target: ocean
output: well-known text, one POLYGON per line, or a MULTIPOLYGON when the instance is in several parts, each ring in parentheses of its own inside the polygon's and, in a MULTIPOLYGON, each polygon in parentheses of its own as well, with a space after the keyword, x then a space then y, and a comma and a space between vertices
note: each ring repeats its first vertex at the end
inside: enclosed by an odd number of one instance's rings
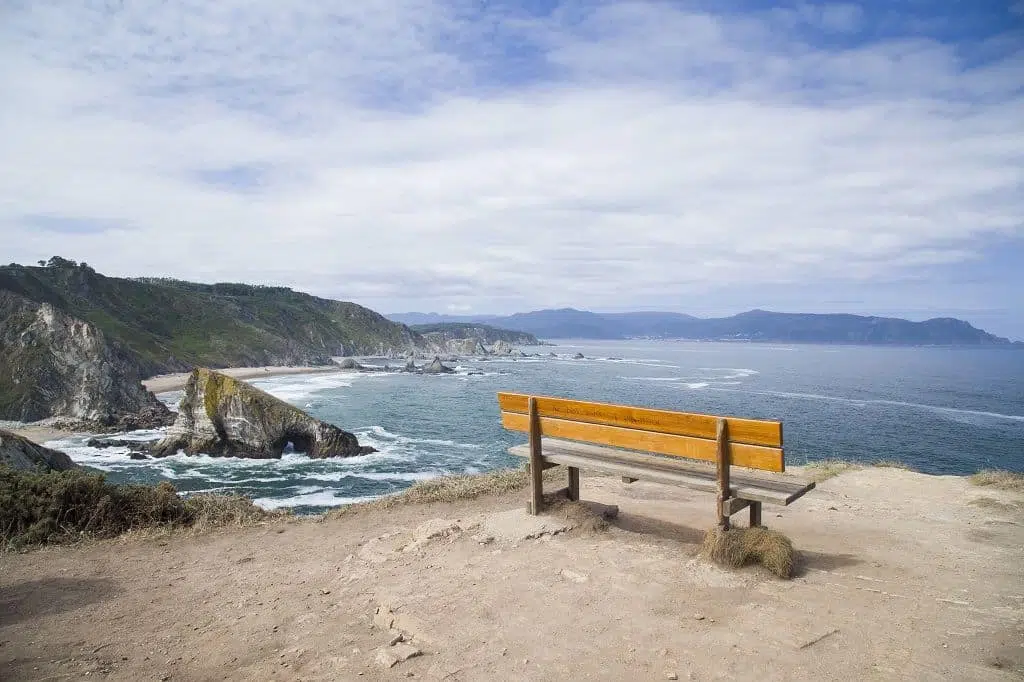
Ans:
MULTIPOLYGON (((495 393, 513 391, 687 411, 783 420, 787 465, 798 465, 822 459, 864 461, 897 460, 925 473, 963 475, 988 467, 1024 472, 1024 351, 995 348, 913 348, 656 341, 635 340, 610 342, 575 341, 523 350, 545 357, 468 359, 457 363, 454 375, 364 374, 348 373, 282 376, 252 383, 324 420, 356 433, 361 443, 378 448, 378 453, 347 459, 315 460, 289 451, 279 460, 253 460, 182 455, 158 460, 132 460, 124 448, 96 449, 85 446, 86 436, 47 443, 68 453, 75 461, 105 471, 112 482, 172 482, 184 495, 205 491, 242 493, 266 508, 291 507, 298 513, 314 513, 336 506, 399 492, 416 481, 454 473, 477 473, 521 463, 506 452, 509 446, 525 441, 522 434, 506 432, 500 425, 495 393)), ((159 431, 129 433, 128 438, 153 440, 159 431)), ((173 406, 181 393, 160 396, 173 406)))

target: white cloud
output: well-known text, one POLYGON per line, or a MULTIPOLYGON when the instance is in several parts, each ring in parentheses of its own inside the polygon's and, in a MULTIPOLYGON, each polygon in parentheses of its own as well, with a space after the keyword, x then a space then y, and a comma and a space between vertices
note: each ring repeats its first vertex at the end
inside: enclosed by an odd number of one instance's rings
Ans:
POLYGON ((472 4, 422 0, 323 3, 225 2, 127 2, 114 13, 59 3, 27 5, 0 26, 1 147, 7 162, 0 170, 0 233, 11 259, 28 262, 57 253, 89 262, 104 272, 283 283, 384 308, 489 309, 550 305, 621 306, 729 287, 897 280, 928 266, 967 261, 994 238, 1023 237, 1024 119, 1020 47, 983 67, 969 68, 955 47, 920 37, 866 43, 847 49, 814 46, 803 37, 808 29, 854 33, 865 19, 853 6, 804 7, 797 16, 712 14, 656 2, 574 3, 543 17, 481 10, 472 4), (112 226, 107 232, 55 232, 40 229, 32 216, 50 216, 112 226), (260 180, 241 192, 202 178, 235 174, 260 180))

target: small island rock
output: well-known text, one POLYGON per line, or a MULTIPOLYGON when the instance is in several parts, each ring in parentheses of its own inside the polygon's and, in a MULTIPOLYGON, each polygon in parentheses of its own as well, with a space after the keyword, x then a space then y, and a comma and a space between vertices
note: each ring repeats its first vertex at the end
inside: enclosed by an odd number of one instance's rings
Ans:
POLYGON ((200 454, 263 458, 279 458, 289 443, 312 458, 347 457, 375 452, 373 448, 360 446, 355 436, 335 426, 316 419, 297 408, 249 384, 220 373, 203 368, 194 370, 187 383, 177 419, 164 439, 152 447, 151 454, 157 457, 173 455, 182 450, 187 454, 200 454))

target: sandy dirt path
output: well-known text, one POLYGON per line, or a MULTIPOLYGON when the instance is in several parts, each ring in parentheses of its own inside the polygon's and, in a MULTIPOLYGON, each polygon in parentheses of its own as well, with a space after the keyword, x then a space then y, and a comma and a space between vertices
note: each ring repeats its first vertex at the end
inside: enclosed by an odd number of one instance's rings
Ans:
MULTIPOLYGON (((1024 504, 1020 494, 973 487, 963 478, 926 476, 896 469, 864 469, 829 480, 790 508, 765 510, 765 523, 787 532, 803 555, 802 568, 791 582, 770 577, 762 569, 722 570, 693 557, 703 528, 712 522, 712 496, 654 484, 583 477, 583 499, 620 505, 621 513, 606 531, 581 526, 560 534, 526 538, 543 530, 521 511, 524 494, 355 514, 321 523, 299 520, 188 537, 122 540, 0 556, 0 680, 350 680, 414 678, 436 680, 694 679, 823 680, 1012 680, 1024 675, 1024 504), (376 659, 401 630, 422 654, 387 668, 376 659)), ((543 518, 549 531, 565 525, 558 515, 543 518)))

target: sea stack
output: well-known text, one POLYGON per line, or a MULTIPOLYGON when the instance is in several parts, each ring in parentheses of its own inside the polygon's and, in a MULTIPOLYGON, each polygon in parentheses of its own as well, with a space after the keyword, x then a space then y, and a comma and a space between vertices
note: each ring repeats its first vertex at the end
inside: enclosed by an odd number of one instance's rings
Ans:
POLYGON ((177 419, 170 429, 167 436, 152 448, 151 454, 160 458, 178 453, 259 458, 280 458, 288 443, 312 458, 349 457, 375 452, 373 448, 361 446, 353 434, 314 418, 299 409, 244 382, 211 370, 201 368, 193 371, 187 383, 177 419))

